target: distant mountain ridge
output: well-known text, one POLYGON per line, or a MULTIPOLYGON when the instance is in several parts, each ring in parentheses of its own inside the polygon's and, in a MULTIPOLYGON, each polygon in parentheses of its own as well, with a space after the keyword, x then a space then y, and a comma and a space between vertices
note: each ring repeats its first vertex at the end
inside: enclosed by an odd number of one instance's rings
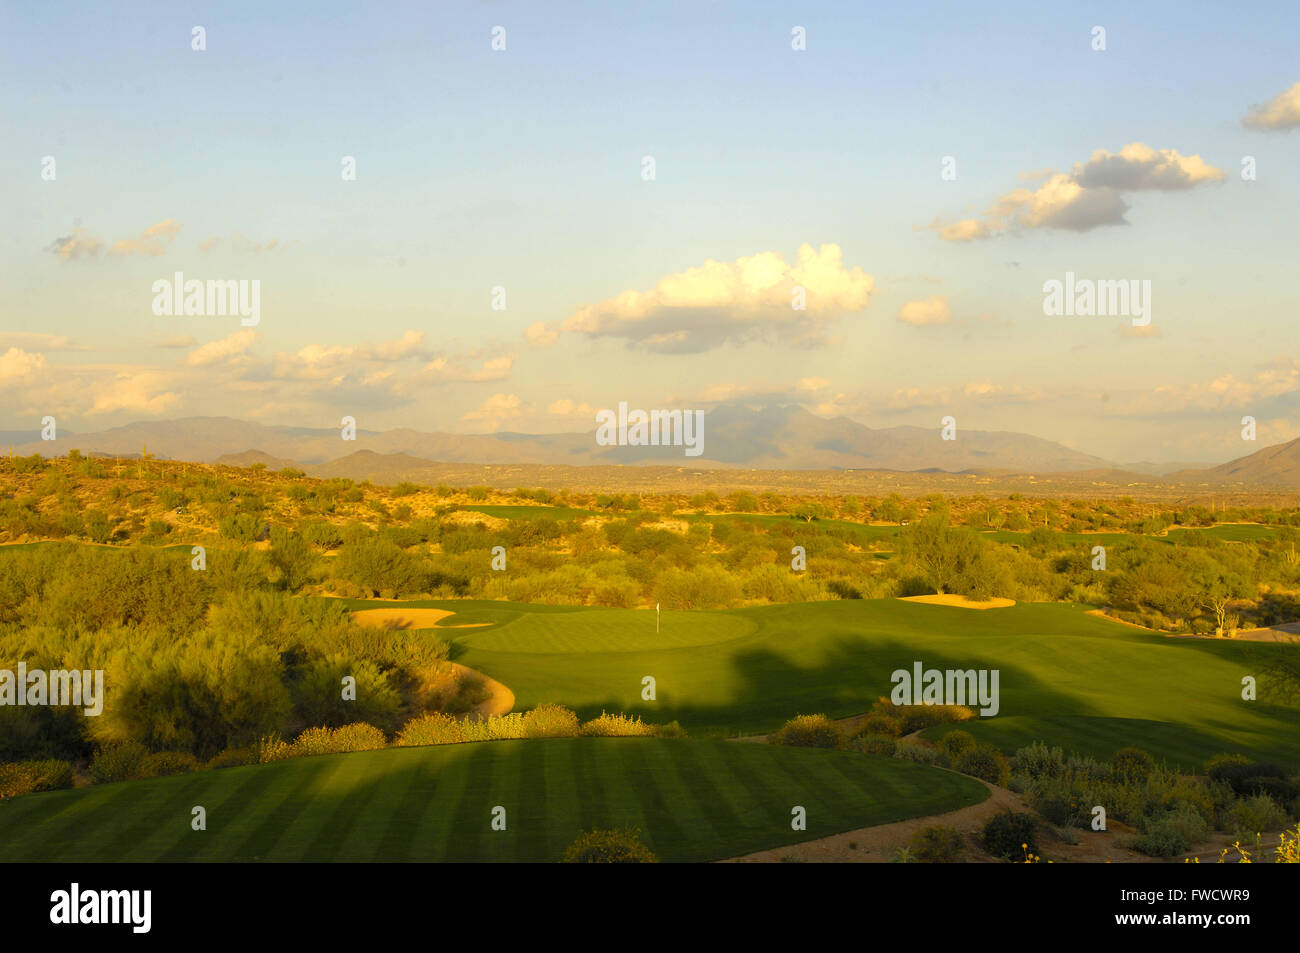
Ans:
POLYGON ((193 417, 167 421, 141 421, 98 432, 66 435, 53 442, 34 440, 14 448, 21 454, 63 455, 71 450, 112 455, 140 454, 144 449, 155 457, 206 462, 257 451, 280 461, 318 465, 363 450, 385 455, 404 454, 422 461, 487 464, 676 465, 710 468, 938 470, 950 472, 990 469, 1045 472, 1113 468, 1117 465, 1046 439, 1014 432, 962 430, 956 440, 941 440, 938 428, 900 427, 873 429, 843 417, 822 418, 797 405, 777 405, 756 409, 741 405, 722 405, 705 414, 703 454, 687 458, 682 447, 599 446, 591 432, 547 434, 502 433, 465 435, 400 428, 383 431, 358 430, 355 441, 342 441, 339 430, 265 425, 226 417, 193 417))

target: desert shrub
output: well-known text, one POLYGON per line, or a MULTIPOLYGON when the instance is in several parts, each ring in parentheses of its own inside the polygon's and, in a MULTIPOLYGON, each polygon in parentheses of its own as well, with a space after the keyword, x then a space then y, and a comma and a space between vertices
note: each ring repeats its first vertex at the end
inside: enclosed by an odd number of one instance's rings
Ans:
POLYGON ((951 763, 945 754, 936 748, 914 742, 900 741, 897 745, 894 756, 901 759, 937 767, 948 768, 951 763))
POLYGON ((1163 806, 1170 810, 1178 810, 1185 807, 1194 810, 1208 823, 1212 823, 1215 817, 1216 808, 1215 797, 1210 787, 1190 778, 1179 778, 1173 787, 1164 795, 1163 806))
POLYGON ((256 748, 232 748, 221 752, 209 760, 205 767, 209 769, 216 769, 254 764, 258 762, 258 754, 256 748))
POLYGON ((73 787, 73 776, 71 764, 65 761, 49 759, 0 764, 0 799, 43 791, 73 787))
POLYGON ((299 734, 293 743, 293 756, 311 756, 331 753, 336 750, 333 745, 332 729, 323 726, 307 728, 299 734))
POLYGON ((1287 814, 1273 799, 1266 795, 1257 795, 1252 797, 1239 799, 1228 808, 1225 827, 1229 832, 1238 835, 1252 835, 1269 831, 1282 829, 1287 821, 1287 814))
POLYGON ((984 826, 981 832, 981 842, 986 850, 995 856, 1008 859, 1021 859, 1025 852, 1037 854, 1037 825, 1033 817, 1029 814, 1004 811, 993 816, 984 826))
POLYGON ((897 737, 900 733, 900 723, 897 719, 886 714, 878 712, 872 712, 861 723, 858 734, 879 736, 884 735, 897 737))
POLYGON ((577 737, 580 728, 579 719, 573 711, 561 705, 545 704, 537 707, 523 715, 523 724, 525 736, 529 738, 568 737, 577 737))
POLYGON ((856 735, 847 745, 852 750, 863 753, 890 757, 894 756, 898 746, 898 742, 894 738, 883 735, 856 735))
POLYGON ((143 744, 132 742, 122 744, 108 745, 100 749, 95 755, 90 767, 90 773, 94 783, 108 783, 138 778, 149 753, 143 744))
POLYGON ((153 778, 185 773, 197 770, 199 766, 198 760, 189 752, 161 751, 148 755, 142 763, 139 776, 143 778, 153 778))
POLYGON ((995 748, 988 745, 980 745, 963 752, 954 762, 956 770, 992 784, 1006 786, 1010 776, 1009 761, 995 748))
POLYGON ((1017 750, 1010 759, 1013 774, 1033 780, 1058 777, 1065 773, 1066 763, 1061 747, 1050 748, 1044 743, 1036 741, 1017 750))
POLYGON ((1131 747, 1127 747, 1117 751, 1111 760, 1111 767, 1112 773, 1118 780, 1145 780, 1154 768, 1154 761, 1151 755, 1142 749, 1131 747))
POLYGON ((656 732, 656 726, 642 722, 639 716, 629 716, 619 713, 613 715, 602 711, 601 715, 582 724, 580 732, 583 736, 614 737, 629 736, 653 736, 656 732))
POLYGON ((420 716, 406 723, 394 740, 397 746, 417 746, 460 743, 465 740, 461 721, 441 712, 436 712, 420 716))
POLYGON ((563 856, 563 863, 656 863, 658 858, 639 840, 639 829, 624 830, 596 830, 582 833, 569 845, 563 856))
POLYGON ((910 839, 908 847, 912 857, 915 861, 926 863, 946 863, 955 861, 963 847, 963 839, 960 833, 951 828, 937 825, 923 828, 915 832, 910 839))
POLYGON ((386 748, 387 740, 383 730, 364 722, 355 722, 332 730, 331 743, 335 752, 353 752, 386 748))
POLYGON ((466 742, 474 742, 498 740, 519 739, 527 737, 522 713, 515 712, 499 716, 491 715, 485 718, 467 718, 462 723, 462 733, 466 742))
POLYGON ((799 715, 789 720, 776 732, 768 736, 768 744, 821 748, 841 748, 844 744, 843 734, 837 726, 826 716, 822 714, 799 715))
POLYGON ((288 759, 297 756, 294 747, 285 741, 277 733, 259 739, 257 747, 257 763, 269 763, 288 759))
POLYGON ((1054 792, 1034 797, 1030 800, 1033 806, 1044 818, 1057 827, 1067 827, 1083 826, 1089 819, 1091 812, 1091 805, 1084 803, 1080 797, 1072 792, 1054 792))
POLYGON ((1252 763, 1250 759, 1243 755, 1235 753, 1223 753, 1210 757, 1204 764, 1203 771, 1214 780, 1220 779, 1217 773, 1224 765, 1244 765, 1252 763))
POLYGON ((967 731, 960 729, 955 729, 945 734, 938 743, 938 747, 954 762, 958 761, 961 755, 971 749, 975 748, 976 744, 974 737, 967 731))
POLYGON ((1225 761, 1217 764, 1208 772, 1211 780, 1227 782, 1238 795, 1247 795, 1255 792, 1262 784, 1267 787, 1267 779, 1286 782, 1286 773, 1279 765, 1265 762, 1237 761, 1225 761))
POLYGON ((657 726, 656 733, 657 737, 675 739, 682 739, 688 737, 688 731, 676 720, 666 724, 657 726))

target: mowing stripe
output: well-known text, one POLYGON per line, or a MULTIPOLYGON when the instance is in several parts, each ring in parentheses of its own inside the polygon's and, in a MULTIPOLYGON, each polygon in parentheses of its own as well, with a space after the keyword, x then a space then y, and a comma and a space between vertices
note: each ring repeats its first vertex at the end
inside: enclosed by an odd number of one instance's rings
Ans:
POLYGON ((638 793, 642 816, 647 822, 642 831, 647 846, 654 850, 656 838, 666 843, 675 842, 690 843, 688 828, 683 827, 677 815, 676 805, 662 781, 664 762, 670 760, 672 752, 624 742, 618 746, 622 772, 634 790, 638 793))
POLYGON ((337 845, 335 838, 347 832, 342 829, 355 818, 358 790, 366 797, 384 777, 375 777, 366 770, 370 767, 364 754, 353 757, 325 756, 339 763, 322 776, 318 774, 319 786, 302 804, 306 806, 278 835, 277 842, 264 852, 263 859, 269 861, 307 860, 313 862, 333 860, 332 851, 337 845))
POLYGON ((573 775, 577 796, 576 803, 578 807, 579 825, 582 830, 607 829, 613 826, 604 787, 596 765, 594 744, 574 746, 573 775))
POLYGON ((542 741, 537 741, 522 746, 517 758, 520 768, 514 793, 516 827, 513 818, 510 825, 519 848, 515 859, 525 859, 530 856, 550 856, 550 850, 548 817, 550 813, 549 780, 546 765, 548 750, 554 746, 542 741), (525 845, 533 845, 533 850, 525 850, 525 845))
POLYGON ((311 804, 311 795, 335 772, 344 770, 345 758, 332 756, 311 756, 287 762, 294 770, 286 768, 279 784, 267 794, 265 807, 251 812, 254 824, 249 825, 243 840, 235 840, 237 830, 233 827, 221 853, 221 860, 262 860, 279 842, 285 831, 297 817, 304 804, 311 804))
POLYGON ((246 805, 259 802, 264 791, 276 781, 279 772, 265 770, 265 766, 251 766, 246 768, 226 769, 243 775, 239 783, 222 802, 223 807, 227 802, 231 805, 228 816, 233 820, 230 827, 223 826, 226 820, 226 812, 214 812, 213 807, 208 809, 209 832, 213 837, 198 842, 188 837, 178 838, 171 847, 155 858, 155 862, 175 862, 195 860, 206 860, 219 853, 233 835, 229 832, 252 823, 256 816, 255 809, 249 809, 246 805))
POLYGON ((375 859, 386 862, 402 862, 410 859, 422 835, 421 828, 428 815, 421 809, 436 801, 440 782, 446 767, 440 772, 437 752, 433 750, 420 750, 409 755, 414 764, 405 792, 389 814, 377 839, 375 859))
POLYGON ((481 859, 480 842, 489 833, 490 811, 492 805, 486 803, 497 756, 498 741, 464 746, 475 750, 459 760, 457 766, 461 782, 454 801, 442 813, 440 849, 434 852, 433 859, 471 862, 481 859))
POLYGON ((131 807, 114 819, 110 836, 102 842, 102 850, 114 857, 122 857, 152 833, 176 823, 183 825, 183 829, 188 829, 191 818, 192 793, 205 787, 205 778, 196 774, 191 774, 176 782, 156 786, 155 791, 142 793, 165 793, 164 797, 143 797, 133 800, 131 807))

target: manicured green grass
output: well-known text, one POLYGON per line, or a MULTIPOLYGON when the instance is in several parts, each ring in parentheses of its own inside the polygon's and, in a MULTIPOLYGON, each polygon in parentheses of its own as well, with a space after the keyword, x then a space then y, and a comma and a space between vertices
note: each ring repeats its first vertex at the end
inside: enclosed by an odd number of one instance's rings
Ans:
MULTIPOLYGON (((563 703, 589 718, 602 710, 632 712, 659 723, 677 719, 695 734, 769 731, 797 713, 823 712, 835 718, 863 712, 892 690, 891 673, 919 662, 938 669, 999 669, 1001 711, 970 726, 973 732, 1009 750, 1036 738, 1080 752, 1107 754, 1126 744, 1142 746, 1175 764, 1194 768, 1209 754, 1234 750, 1300 764, 1300 711, 1240 698, 1242 677, 1253 674, 1263 684, 1268 659, 1297 650, 1287 645, 1168 638, 1087 615, 1082 605, 1025 603, 1010 608, 979 611, 886 599, 797 604, 715 612, 663 613, 664 635, 655 643, 653 611, 604 609, 556 611, 521 604, 508 607, 513 616, 491 627, 451 633, 456 660, 507 684, 523 710, 544 702, 563 703), (641 698, 645 676, 656 679, 655 701, 641 698)), ((465 620, 482 617, 491 603, 471 603, 465 620)), ((423 603, 457 610, 459 602, 423 603)))
POLYGON ((555 861, 584 828, 636 827, 662 861, 699 861, 721 859, 862 827, 942 812, 982 802, 988 790, 969 778, 904 761, 851 753, 717 741, 588 738, 498 742, 386 750, 327 756, 32 795, 0 802, 0 861, 100 862, 105 861, 555 861), (791 831, 791 809, 798 804, 807 810, 807 832, 791 831), (191 830, 191 811, 196 804, 207 810, 207 830, 191 830), (491 830, 491 812, 498 804, 506 809, 507 830, 491 830))

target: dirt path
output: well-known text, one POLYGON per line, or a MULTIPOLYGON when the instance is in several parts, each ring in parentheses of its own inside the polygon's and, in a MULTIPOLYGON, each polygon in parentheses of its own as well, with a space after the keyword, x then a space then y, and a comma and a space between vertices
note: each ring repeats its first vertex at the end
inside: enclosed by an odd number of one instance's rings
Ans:
POLYGON ((944 813, 855 830, 794 845, 756 852, 723 862, 888 862, 893 860, 897 850, 907 844, 912 834, 921 828, 938 825, 954 828, 966 836, 968 859, 989 859, 974 844, 980 829, 994 814, 1009 809, 1019 812, 1028 810, 1019 796, 1006 789, 985 783, 991 796, 982 803, 944 813))

